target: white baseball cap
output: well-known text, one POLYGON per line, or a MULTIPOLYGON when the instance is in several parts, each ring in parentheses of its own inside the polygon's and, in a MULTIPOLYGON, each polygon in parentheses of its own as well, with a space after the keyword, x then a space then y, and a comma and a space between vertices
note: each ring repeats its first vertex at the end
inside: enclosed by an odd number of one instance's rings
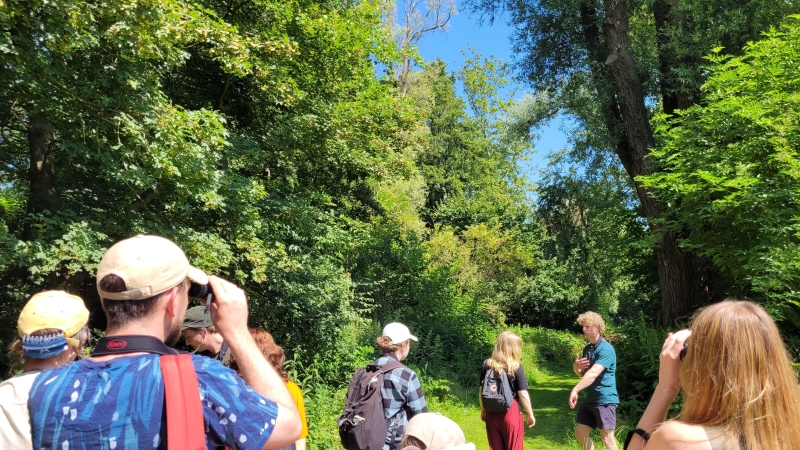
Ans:
POLYGON ((384 327, 382 335, 390 337, 392 341, 391 344, 400 344, 410 339, 416 342, 419 341, 417 337, 411 334, 409 328, 403 324, 398 322, 394 322, 388 324, 384 327))

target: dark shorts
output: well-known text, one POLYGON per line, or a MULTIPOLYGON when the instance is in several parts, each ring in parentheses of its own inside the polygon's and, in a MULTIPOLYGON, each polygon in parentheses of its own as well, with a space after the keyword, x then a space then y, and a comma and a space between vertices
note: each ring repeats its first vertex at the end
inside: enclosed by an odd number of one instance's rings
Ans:
POLYGON ((594 429, 608 430, 612 430, 616 428, 616 414, 617 404, 607 404, 585 403, 581 403, 578 408, 577 415, 577 423, 589 426, 594 429))

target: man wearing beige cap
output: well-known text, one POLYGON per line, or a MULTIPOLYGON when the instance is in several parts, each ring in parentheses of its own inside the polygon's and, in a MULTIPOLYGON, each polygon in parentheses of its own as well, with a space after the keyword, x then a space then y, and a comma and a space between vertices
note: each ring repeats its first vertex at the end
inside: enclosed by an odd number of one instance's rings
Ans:
POLYGON ((165 238, 141 235, 116 243, 105 253, 98 267, 97 287, 108 322, 106 334, 98 343, 92 358, 47 373, 37 379, 30 393, 29 407, 34 448, 84 449, 167 448, 167 428, 174 415, 167 418, 164 404, 175 392, 165 393, 163 370, 168 373, 170 369, 161 366, 160 355, 170 356, 177 352, 169 347, 177 343, 188 304, 189 285, 210 285, 214 298, 209 310, 212 322, 234 353, 240 356, 239 370, 244 380, 215 360, 192 354, 190 361, 198 386, 206 448, 279 449, 297 440, 301 427, 296 407, 282 380, 262 355, 248 332, 246 295, 237 286, 192 267, 181 249, 165 238))
POLYGON ((11 353, 21 353, 24 362, 23 373, 7 380, 0 384, 0 448, 5 449, 32 448, 31 431, 28 416, 28 402, 29 392, 38 374, 45 370, 69 364, 83 353, 83 347, 89 339, 88 319, 90 315, 81 298, 62 291, 47 291, 35 295, 27 302, 18 319, 18 337, 11 345, 11 353))

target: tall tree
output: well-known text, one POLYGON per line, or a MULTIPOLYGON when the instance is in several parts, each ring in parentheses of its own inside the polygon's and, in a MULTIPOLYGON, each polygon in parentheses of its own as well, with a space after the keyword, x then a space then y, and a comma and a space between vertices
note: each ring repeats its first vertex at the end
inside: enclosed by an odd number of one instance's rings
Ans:
POLYGON ((410 81, 411 72, 417 58, 417 45, 421 39, 438 31, 447 32, 452 16, 458 13, 456 7, 455 0, 404 0, 396 2, 392 1, 386 18, 388 28, 392 30, 396 44, 402 56, 398 78, 398 82, 403 93, 407 92, 410 81), (394 16, 395 11, 397 15, 397 23, 394 16))
MULTIPOLYGON (((118 239, 139 233, 160 234, 177 241, 197 266, 235 281, 248 292, 253 325, 267 326, 307 364, 325 350, 328 376, 338 378, 356 359, 356 329, 364 325, 373 304, 357 290, 349 271, 360 243, 376 230, 372 223, 385 212, 375 197, 374 186, 385 180, 402 180, 414 172, 412 132, 418 115, 392 84, 375 78, 375 64, 392 65, 398 53, 389 33, 380 26, 384 12, 377 1, 339 2, 251 0, 186 2, 182 0, 106 2, 59 1, 51 2, 0 2, 0 198, 0 285, 5 293, 0 320, 10 322, 31 292, 57 287, 81 294, 95 312, 100 310, 92 275, 105 248, 118 239)), ((0 340, 6 341, 14 327, 0 329, 0 340)), ((102 327, 103 314, 93 314, 94 326, 102 327)))
POLYGON ((676 205, 666 224, 671 228, 689 226, 695 231, 682 244, 711 259, 730 276, 732 293, 741 293, 765 301, 773 313, 796 332, 800 298, 800 279, 798 268, 800 249, 800 207, 798 193, 800 182, 800 128, 796 119, 800 106, 800 84, 792 68, 800 61, 795 49, 800 42, 800 19, 793 17, 782 27, 767 33, 764 39, 747 45, 744 56, 736 57, 717 55, 712 58, 711 75, 702 90, 704 102, 679 113, 676 117, 662 115, 658 117, 657 135, 663 146, 652 153, 662 170, 642 180, 662 201, 676 205))
POLYGON ((696 306, 712 299, 715 286, 709 286, 710 267, 692 253, 681 248, 679 242, 693 231, 687 227, 676 232, 662 228, 658 219, 670 213, 669 206, 661 202, 636 179, 656 172, 648 157, 655 144, 650 118, 654 100, 669 115, 700 100, 700 86, 705 75, 702 66, 702 57, 717 46, 724 46, 727 54, 740 54, 745 44, 798 8, 798 2, 730 1, 726 0, 673 2, 665 1, 646 2, 630 0, 583 0, 572 2, 549 0, 525 0, 518 2, 499 0, 472 0, 471 6, 492 19, 501 11, 508 11, 517 30, 512 40, 519 58, 518 68, 536 89, 558 92, 558 105, 596 133, 604 135, 601 150, 613 151, 628 174, 643 210, 657 237, 654 249, 658 266, 663 321, 670 323, 689 314, 696 306))

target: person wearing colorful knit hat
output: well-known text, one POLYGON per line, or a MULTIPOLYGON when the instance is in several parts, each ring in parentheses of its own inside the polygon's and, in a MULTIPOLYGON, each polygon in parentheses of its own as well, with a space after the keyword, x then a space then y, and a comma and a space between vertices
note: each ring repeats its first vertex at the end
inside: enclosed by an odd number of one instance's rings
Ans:
POLYGON ((31 433, 28 417, 28 394, 37 376, 44 370, 68 364, 83 354, 83 347, 89 339, 88 319, 90 315, 81 298, 62 291, 46 291, 33 296, 24 307, 18 319, 18 338, 11 344, 11 351, 22 355, 24 364, 22 373, 0 384, 0 448, 32 448, 31 433))

